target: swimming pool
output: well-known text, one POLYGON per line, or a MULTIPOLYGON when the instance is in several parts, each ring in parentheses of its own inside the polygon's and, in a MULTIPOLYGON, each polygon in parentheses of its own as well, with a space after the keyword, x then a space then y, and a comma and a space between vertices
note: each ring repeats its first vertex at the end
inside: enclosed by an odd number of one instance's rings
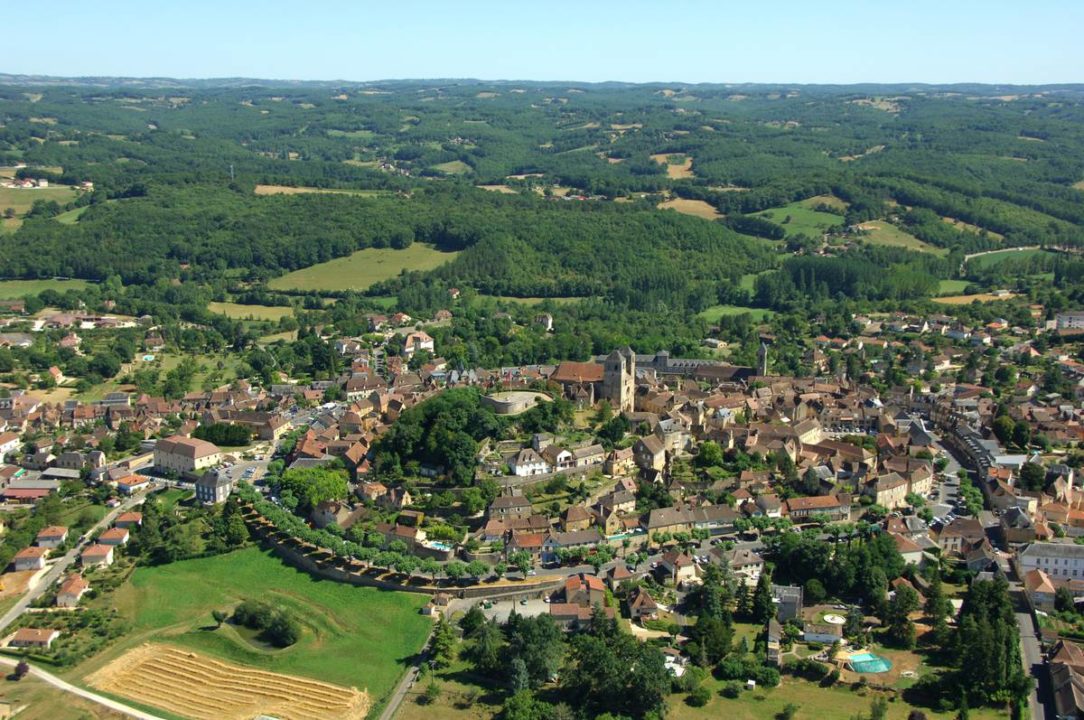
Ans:
POLYGON ((892 665, 891 661, 885 658, 869 652, 864 652, 851 655, 848 661, 853 671, 860 673, 879 673, 886 672, 891 669, 892 665))
POLYGON ((446 543, 438 541, 431 541, 426 543, 428 547, 443 551, 449 551, 453 549, 453 547, 446 543))

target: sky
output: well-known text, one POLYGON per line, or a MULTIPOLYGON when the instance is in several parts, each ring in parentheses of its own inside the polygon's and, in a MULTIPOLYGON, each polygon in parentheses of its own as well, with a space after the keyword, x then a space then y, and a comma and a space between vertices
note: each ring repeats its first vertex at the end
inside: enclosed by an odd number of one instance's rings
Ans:
POLYGON ((458 78, 580 81, 765 83, 966 82, 1030 84, 1084 82, 1084 3, 1079 0, 733 0, 577 0, 562 2, 467 0, 290 0, 51 0, 46 4, 22 1, 4 7, 0 72, 62 76, 113 76, 194 78, 241 77, 274 79, 363 81, 414 78, 458 78))

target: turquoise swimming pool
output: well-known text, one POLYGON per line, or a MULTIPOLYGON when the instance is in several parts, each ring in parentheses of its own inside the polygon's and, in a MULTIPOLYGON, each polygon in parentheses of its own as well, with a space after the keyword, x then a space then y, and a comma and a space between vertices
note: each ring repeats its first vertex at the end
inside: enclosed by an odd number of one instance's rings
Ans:
POLYGON ((848 661, 853 671, 859 673, 879 673, 886 672, 891 669, 892 665, 891 661, 874 653, 864 652, 851 655, 848 661))

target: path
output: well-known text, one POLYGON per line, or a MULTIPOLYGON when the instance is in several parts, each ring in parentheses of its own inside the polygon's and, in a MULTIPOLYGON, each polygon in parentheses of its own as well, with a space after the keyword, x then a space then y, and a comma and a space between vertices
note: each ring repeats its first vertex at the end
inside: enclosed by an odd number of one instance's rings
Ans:
POLYGON ((432 631, 431 631, 421 651, 417 653, 413 662, 404 674, 387 703, 378 720, 392 720, 402 702, 418 677, 421 665, 427 659, 429 643, 432 638, 432 631))
POLYGON ((0 619, 0 634, 21 615, 33 601, 39 597, 61 577, 78 557, 88 543, 87 538, 110 526, 119 514, 130 509, 144 500, 147 492, 145 491, 128 499, 116 507, 84 534, 71 550, 58 560, 42 575, 37 578, 34 586, 29 588, 22 598, 6 613, 0 619))
MULTIPOLYGON (((64 692, 68 692, 112 710, 140 720, 164 720, 160 717, 134 708, 112 699, 92 692, 71 684, 35 666, 30 665, 30 674, 42 680, 48 684, 64 692)), ((18 660, 0 656, 0 664, 13 668, 18 664, 18 660)))

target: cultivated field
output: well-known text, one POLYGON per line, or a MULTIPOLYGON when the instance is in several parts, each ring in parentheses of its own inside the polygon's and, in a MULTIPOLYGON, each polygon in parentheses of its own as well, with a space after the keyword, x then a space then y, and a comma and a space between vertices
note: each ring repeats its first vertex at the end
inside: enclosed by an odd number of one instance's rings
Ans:
POLYGON ((890 223, 880 220, 876 220, 860 224, 859 228, 865 231, 861 238, 871 244, 906 248, 907 249, 939 255, 948 255, 948 250, 930 245, 907 233, 890 223))
POLYGON ((666 166, 668 177, 672 179, 679 179, 690 178, 694 176, 692 169, 693 158, 682 154, 669 154, 662 153, 651 155, 651 159, 666 166))
POLYGON ((507 185, 501 184, 492 184, 490 185, 480 185, 476 187, 486 190, 506 194, 517 194, 519 191, 507 185))
POLYGON ((118 611, 131 629, 116 646, 74 668, 72 680, 90 676, 128 651, 145 643, 165 644, 255 670, 314 679, 345 688, 356 687, 366 692, 374 705, 384 699, 398 679, 408 659, 419 650, 431 627, 431 621, 418 612, 426 599, 423 595, 376 590, 321 580, 284 564, 271 553, 253 547, 223 555, 177 562, 161 566, 137 568, 130 580, 94 606, 118 611), (291 612, 303 626, 299 642, 284 649, 272 649, 229 623, 215 630, 211 610, 232 611, 243 599, 256 598, 291 612))
POLYGON ((279 290, 364 290, 377 282, 395 277, 403 270, 420 271, 432 270, 455 258, 457 252, 442 252, 429 245, 415 243, 403 250, 383 248, 369 248, 358 251, 348 256, 292 272, 269 282, 269 288, 279 290))
POLYGON ((0 299, 10 299, 19 298, 29 295, 35 295, 47 289, 55 290, 62 293, 69 289, 82 290, 88 286, 88 282, 84 280, 74 279, 67 280, 44 279, 40 280, 12 280, 0 281, 0 299))
POLYGON ((362 719, 371 705, 367 693, 317 681, 246 668, 221 661, 169 645, 145 644, 126 653, 86 678, 89 684, 100 690, 197 720, 244 720, 261 715, 293 720, 362 719))
POLYGON ((278 195, 283 194, 287 195, 304 194, 343 194, 359 196, 375 196, 385 194, 383 191, 373 190, 347 189, 332 189, 301 186, 267 185, 256 185, 254 191, 255 195, 278 195))
POLYGON ((674 198, 660 203, 657 207, 660 209, 672 209, 678 212, 709 220, 713 220, 718 218, 723 217, 713 206, 702 200, 695 200, 680 198, 674 198))
POLYGON ((51 186, 47 188, 24 189, 0 187, 0 215, 9 207, 15 211, 15 218, 0 220, 0 227, 10 230, 18 228, 26 214, 36 200, 55 201, 63 205, 73 200, 77 195, 77 191, 71 187, 61 186, 51 186))
POLYGON ((949 305, 966 305, 977 301, 982 302, 990 302, 1008 300, 1017 296, 1017 293, 1006 293, 1002 295, 997 295, 990 293, 981 293, 983 294, 946 296, 932 298, 933 302, 949 305))
POLYGON ((804 200, 783 206, 762 211, 753 214, 782 225, 787 236, 802 234, 813 237, 819 237, 831 227, 842 225, 844 220, 841 216, 817 211, 808 206, 809 200, 804 200), (789 222, 786 221, 789 216, 789 222))
POLYGON ((293 314, 293 307, 250 305, 226 302, 210 302, 207 309, 212 312, 222 314, 232 319, 248 319, 277 321, 282 318, 293 314))

